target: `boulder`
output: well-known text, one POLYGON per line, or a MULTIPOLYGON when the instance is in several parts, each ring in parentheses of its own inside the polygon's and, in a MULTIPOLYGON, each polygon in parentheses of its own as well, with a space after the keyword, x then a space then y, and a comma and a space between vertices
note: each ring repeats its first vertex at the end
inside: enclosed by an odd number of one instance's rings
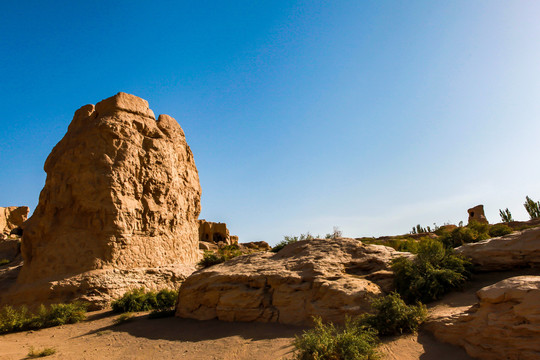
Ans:
POLYGON ((4 234, 9 235, 13 230, 21 227, 26 220, 30 209, 26 206, 22 206, 18 207, 14 206, 12 207, 0 207, 0 234, 4 234))
POLYGON ((254 321, 301 325, 310 324, 313 316, 320 316, 326 321, 342 323, 347 315, 356 315, 370 310, 370 303, 372 298, 390 291, 392 287, 393 275, 389 268, 390 261, 399 256, 410 256, 410 253, 400 253, 389 247, 374 245, 365 245, 356 240, 339 238, 327 240, 320 239, 301 241, 288 245, 277 253, 263 252, 240 256, 224 263, 207 268, 191 275, 182 285, 179 291, 176 316, 201 320, 216 319, 228 321, 254 321))
POLYGON ((16 256, 20 254, 20 244, 21 242, 19 238, 15 238, 11 237, 12 238, 7 238, 0 240, 0 260, 6 260, 12 261, 16 256))
MULTIPOLYGON (((179 264, 194 265, 200 258, 198 239, 198 220, 201 192, 197 169, 182 128, 171 116, 161 115, 156 120, 146 101, 133 95, 120 93, 95 105, 87 105, 77 110, 65 136, 54 148, 45 163, 46 182, 39 199, 39 203, 32 216, 24 225, 21 250, 24 263, 17 280, 18 289, 43 289, 43 296, 27 296, 32 301, 66 301, 70 297, 59 290, 59 283, 72 284, 81 283, 80 287, 74 286, 70 289, 72 299, 83 298, 94 290, 82 284, 105 284, 100 292, 118 287, 109 275, 112 271, 118 279, 132 276, 132 272, 144 274, 139 269, 162 268, 179 264)), ((150 288, 169 284, 158 277, 150 277, 146 283, 142 274, 139 282, 150 288)))
POLYGON ((439 340, 464 347, 468 354, 474 358, 488 360, 536 360, 540 358, 540 276, 519 276, 504 280, 493 285, 483 288, 477 292, 478 304, 449 316, 430 319, 425 326, 428 330, 432 331, 439 340))
POLYGON ((492 238, 474 243, 465 244, 457 248, 456 252, 470 259, 478 270, 483 271, 489 271, 506 270, 527 267, 535 267, 540 266, 540 227, 538 227, 512 233, 501 237, 492 238))
POLYGON ((272 248, 267 242, 263 241, 255 241, 257 242, 252 242, 240 243, 238 244, 240 248, 240 249, 244 250, 265 251, 270 251, 272 248))

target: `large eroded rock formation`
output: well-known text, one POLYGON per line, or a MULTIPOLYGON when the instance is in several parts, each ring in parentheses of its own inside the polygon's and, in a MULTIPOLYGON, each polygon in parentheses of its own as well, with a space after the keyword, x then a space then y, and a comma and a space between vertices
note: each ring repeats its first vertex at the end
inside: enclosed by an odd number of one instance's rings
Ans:
MULTIPOLYGON (((162 115, 156 120, 146 101, 133 95, 119 93, 94 105, 87 105, 77 110, 65 136, 53 149, 44 166, 47 178, 34 214, 25 224, 22 242, 23 267, 17 280, 19 287, 25 287, 26 294, 41 283, 48 299, 63 300, 87 296, 93 289, 76 286, 78 278, 101 286, 98 296, 108 296, 108 289, 116 288, 115 295, 126 290, 108 281, 116 277, 134 277, 140 281, 130 281, 132 286, 160 287, 154 275, 145 278, 146 269, 167 268, 167 274, 179 264, 194 264, 199 260, 197 219, 200 212, 200 184, 193 156, 180 126, 171 116, 162 115)), ((166 275, 165 285, 182 275, 166 275)))
POLYGON ((389 269, 389 261, 398 256, 410 256, 410 254, 398 252, 391 248, 377 245, 364 245, 359 241, 352 239, 326 240, 316 239, 307 241, 301 241, 287 246, 278 253, 263 252, 242 256, 195 273, 184 282, 180 289, 176 316, 205 320, 216 318, 227 321, 246 321, 277 322, 287 324, 310 324, 314 315, 320 316, 326 321, 343 322, 346 315, 356 315, 370 310, 370 302, 372 298, 390 290, 392 285, 392 273, 389 269))
POLYGON ((533 360, 540 359, 540 276, 518 276, 501 281, 478 291, 479 304, 452 315, 431 319, 425 326, 440 340, 464 347, 468 354, 477 359, 490 360, 533 360))

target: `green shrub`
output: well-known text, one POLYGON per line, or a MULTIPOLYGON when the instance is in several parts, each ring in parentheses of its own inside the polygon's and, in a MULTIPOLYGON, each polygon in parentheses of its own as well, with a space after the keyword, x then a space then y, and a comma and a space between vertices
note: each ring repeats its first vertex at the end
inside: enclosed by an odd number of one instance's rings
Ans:
POLYGON ((302 336, 296 336, 293 344, 296 348, 294 355, 294 359, 301 360, 372 360, 378 358, 375 348, 378 341, 375 331, 363 326, 356 321, 347 318, 344 328, 336 327, 331 323, 327 324, 323 324, 321 318, 314 317, 315 327, 309 330, 304 332, 302 336))
POLYGON ((427 310, 424 304, 408 305, 403 301, 398 293, 394 292, 386 296, 375 299, 372 303, 372 307, 375 311, 375 314, 371 314, 365 315, 361 318, 361 322, 377 330, 379 335, 394 335, 406 333, 415 332, 419 326, 427 317, 427 310))
POLYGON ((497 237, 506 235, 512 233, 513 230, 507 225, 505 224, 496 224, 492 226, 491 226, 489 230, 489 235, 492 237, 497 237))
POLYGON ((52 348, 45 348, 42 350, 36 350, 32 347, 31 347, 29 352, 27 355, 28 358, 39 358, 48 356, 52 355, 56 353, 56 349, 52 348))
POLYGON ((489 235, 490 225, 473 221, 468 225, 464 227, 458 227, 454 229, 450 232, 446 232, 441 235, 440 239, 445 246, 453 248, 463 245, 463 244, 477 242, 483 240, 488 239, 492 236, 489 235))
POLYGON ((10 260, 8 259, 0 259, 0 266, 2 266, 10 263, 10 260))
POLYGON ((129 312, 124 312, 116 318, 113 321, 115 325, 119 325, 125 323, 130 322, 134 320, 134 316, 133 313, 129 312))
POLYGON ((48 308, 43 305, 40 306, 37 313, 33 314, 24 306, 18 309, 15 309, 9 306, 4 306, 0 312, 0 333, 5 333, 38 329, 79 322, 85 319, 86 315, 86 305, 79 303, 71 304, 53 304, 48 308))
POLYGON ((508 208, 507 207, 504 211, 500 209, 499 212, 502 222, 512 222, 513 220, 512 216, 508 208))
POLYGON ((238 245, 233 244, 229 245, 223 247, 219 249, 217 253, 210 251, 205 251, 202 260, 198 263, 204 268, 209 267, 226 261, 241 255, 243 254, 238 245))
POLYGON ((175 310, 173 309, 171 310, 153 310, 148 316, 149 319, 158 319, 160 318, 171 317, 175 315, 175 310))
POLYGON ((540 218, 540 201, 538 202, 534 202, 530 197, 526 196, 526 201, 524 204, 524 206, 529 215, 531 220, 534 219, 540 218))
POLYGON ((133 312, 156 310, 167 310, 175 306, 178 295, 178 292, 173 290, 162 290, 157 293, 153 291, 146 291, 142 288, 127 291, 120 299, 113 301, 111 305, 114 312, 118 313, 133 312))
POLYGON ((419 302, 426 303, 438 299, 446 293, 463 285, 470 276, 471 265, 470 262, 463 258, 454 254, 452 249, 445 248, 441 242, 431 239, 420 240, 417 257, 413 260, 403 257, 395 259, 392 263, 392 268, 394 272, 394 283, 397 291, 408 304, 419 302))

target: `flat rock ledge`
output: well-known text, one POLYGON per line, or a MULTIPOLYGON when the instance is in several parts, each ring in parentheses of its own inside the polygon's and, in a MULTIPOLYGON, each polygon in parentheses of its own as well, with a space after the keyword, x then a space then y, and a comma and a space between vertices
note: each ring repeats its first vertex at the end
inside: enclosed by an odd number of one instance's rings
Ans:
MULTIPOLYGON (((184 280, 197 269, 194 265, 179 264, 152 268, 113 269, 98 269, 56 280, 49 279, 40 282, 28 284, 16 284, 9 286, 0 295, 0 304, 8 304, 12 306, 26 305, 32 308, 39 304, 64 303, 79 301, 86 303, 91 311, 106 308, 114 300, 121 297, 125 292, 138 288, 157 291, 164 289, 177 289, 184 280)), ((11 268, 11 274, 7 273, 0 277, 0 289, 2 289, 2 280, 13 281, 16 277, 19 269, 11 268), (7 279, 8 275, 12 279, 7 279)))
POLYGON ((540 360, 540 276, 516 276, 483 288, 477 292, 479 303, 471 307, 450 315, 430 319, 425 325, 426 329, 434 333, 435 337, 442 341, 463 347, 469 355, 475 358, 485 360, 540 360))
POLYGON ((320 316, 326 321, 342 323, 347 315, 356 315, 369 311, 371 299, 392 290, 393 274, 390 269, 390 260, 400 256, 411 256, 411 254, 398 252, 389 247, 377 245, 364 245, 359 240, 341 238, 330 240, 318 239, 298 242, 287 246, 278 253, 258 253, 241 256, 224 263, 196 272, 183 283, 179 291, 176 316, 202 320, 217 319, 226 321, 263 322, 276 322, 285 324, 304 325, 312 324, 312 316, 320 316))
POLYGON ((457 248, 456 252, 472 260, 477 270, 484 271, 498 271, 529 267, 540 267, 540 227, 537 227, 517 232, 501 237, 493 238, 475 243, 466 244, 457 248))

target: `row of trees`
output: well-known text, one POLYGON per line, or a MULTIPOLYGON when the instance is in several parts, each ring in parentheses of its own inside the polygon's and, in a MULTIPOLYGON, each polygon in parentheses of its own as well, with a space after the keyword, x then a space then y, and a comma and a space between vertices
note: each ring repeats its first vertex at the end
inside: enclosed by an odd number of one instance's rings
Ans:
MULTIPOLYGON (((528 196, 526 196, 526 200, 524 204, 524 206, 526 210, 529 215, 531 220, 540 218, 540 201, 535 202, 528 196)), ((509 222, 513 221, 513 219, 511 213, 507 207, 505 210, 499 210, 500 215, 502 222, 509 222)))

